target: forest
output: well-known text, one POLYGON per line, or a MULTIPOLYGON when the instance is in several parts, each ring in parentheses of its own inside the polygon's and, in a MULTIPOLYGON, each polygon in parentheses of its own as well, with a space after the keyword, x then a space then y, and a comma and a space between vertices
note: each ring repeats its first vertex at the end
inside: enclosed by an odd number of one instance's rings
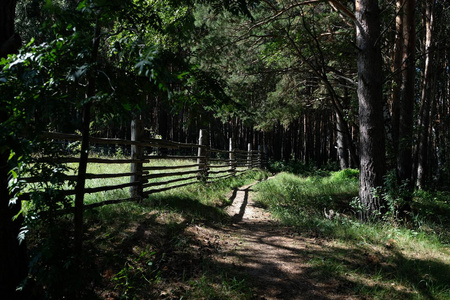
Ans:
MULTIPOLYGON (((169 178, 164 183, 182 182, 208 194, 216 187, 223 194, 244 184, 281 173, 273 187, 268 181, 257 187, 259 205, 272 209, 275 216, 289 207, 294 216, 285 219, 319 217, 330 223, 325 232, 334 226, 397 226, 426 235, 428 230, 438 236, 439 251, 446 255, 439 267, 444 275, 450 275, 450 259, 448 227, 450 223, 450 42, 450 2, 442 0, 239 0, 2 0, 0 6, 0 244, 0 294, 10 299, 233 299, 260 299, 245 295, 196 295, 191 285, 184 293, 163 297, 129 286, 131 275, 138 271, 150 286, 157 286, 165 275, 164 255, 155 249, 142 252, 124 284, 125 269, 114 269, 109 288, 123 295, 109 298, 101 294, 97 287, 99 278, 85 274, 89 264, 104 267, 109 259, 95 254, 113 246, 105 242, 101 247, 92 233, 107 225, 119 232, 121 227, 100 220, 107 208, 85 209, 84 205, 118 198, 139 199, 128 205, 135 215, 142 209, 167 209, 165 194, 143 192, 142 186, 158 186, 148 179, 163 177, 147 173, 168 168, 178 169, 177 175, 194 174, 203 167, 205 173, 185 179, 169 178), (103 199, 87 196, 88 190, 102 189, 86 182, 101 175, 92 175, 94 157, 99 164, 131 162, 131 169, 105 167, 110 177, 131 176, 132 180, 111 183, 119 189, 138 186, 142 189, 130 196, 126 192, 103 199), (298 189, 308 183, 291 178, 291 174, 314 178, 317 185, 326 183, 320 176, 348 176, 335 185, 348 185, 353 190, 316 198, 317 202, 300 206, 298 189), (222 167, 229 178, 210 182, 202 176, 222 167), (163 159, 182 157, 191 159, 175 166, 163 159), (152 270, 142 271, 140 259, 145 259, 152 270), (425 226, 425 218, 439 224, 425 226), (213 165, 200 159, 206 155, 213 165), (242 164, 238 163, 237 153, 241 153, 242 164), (270 194, 276 189, 283 197, 270 194), (76 274, 76 281, 65 273, 76 274), (161 163, 148 166, 150 160, 161 163)), ((405 288, 420 292, 417 297, 405 292, 399 299, 444 299, 450 295, 450 286, 436 274, 436 294, 429 294, 430 286, 421 287, 425 279, 417 281, 417 286, 405 288)), ((298 227, 318 235, 323 221, 302 221, 298 227)), ((191 200, 187 211, 204 208, 203 200, 191 200)), ((193 220, 209 216, 209 207, 204 216, 188 214, 193 220)), ((108 210, 109 218, 119 217, 120 212, 108 210)), ((128 204, 113 204, 123 210, 128 204)), ((379 294, 375 299, 395 296, 379 294)), ((165 226, 174 234, 177 227, 165 226)))

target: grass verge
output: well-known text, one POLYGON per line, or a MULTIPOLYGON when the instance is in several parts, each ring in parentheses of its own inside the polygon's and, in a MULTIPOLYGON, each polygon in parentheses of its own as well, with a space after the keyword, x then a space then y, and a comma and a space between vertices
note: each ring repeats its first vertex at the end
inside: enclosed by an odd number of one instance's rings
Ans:
POLYGON ((313 253, 309 263, 315 277, 319 280, 325 281, 331 278, 338 281, 340 287, 364 299, 450 299, 450 247, 448 229, 450 225, 450 210, 449 194, 420 192, 415 195, 413 205, 413 213, 408 221, 399 222, 390 218, 383 222, 362 224, 354 218, 353 202, 358 193, 357 171, 346 170, 338 172, 331 172, 329 176, 318 176, 302 177, 287 173, 281 173, 272 180, 260 183, 256 187, 258 192, 256 201, 261 205, 266 207, 285 225, 292 226, 301 235, 322 239, 323 245, 322 251, 313 253))

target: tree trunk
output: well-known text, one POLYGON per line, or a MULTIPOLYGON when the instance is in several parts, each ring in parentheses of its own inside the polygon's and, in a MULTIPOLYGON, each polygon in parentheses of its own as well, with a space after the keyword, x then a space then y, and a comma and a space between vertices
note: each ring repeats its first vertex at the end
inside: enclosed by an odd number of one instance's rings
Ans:
MULTIPOLYGON (((278 123, 278 124, 274 126, 273 145, 273 152, 274 160, 281 160, 282 158, 282 127, 280 123, 278 123)), ((241 149, 243 149, 242 146, 241 149)))
POLYGON ((287 129, 283 129, 285 133, 283 136, 282 142, 283 148, 282 153, 283 151, 283 160, 288 161, 291 159, 291 153, 292 147, 291 140, 292 132, 291 128, 287 129))
POLYGON ((404 0, 396 0, 396 10, 395 33, 396 33, 392 60, 393 61, 392 68, 393 77, 391 95, 391 139, 392 144, 391 150, 389 154, 389 160, 393 160, 396 165, 396 159, 398 151, 399 137, 399 122, 400 114, 399 110, 400 96, 400 90, 402 82, 402 58, 403 46, 402 42, 403 30, 403 19, 401 13, 403 6, 402 4, 404 0))
POLYGON ((414 87, 415 83, 415 20, 414 16, 415 0, 404 0, 402 18, 403 32, 402 81, 400 93, 399 114, 399 121, 397 163, 397 170, 399 183, 405 183, 412 188, 412 163, 413 159, 412 154, 413 126, 414 87))
POLYGON ((357 56, 358 76, 358 90, 360 130, 360 187, 359 196, 363 209, 360 215, 360 220, 367 221, 378 214, 382 209, 382 199, 374 194, 374 190, 383 185, 383 177, 385 173, 385 146, 383 116, 382 79, 382 72, 381 68, 382 62, 380 49, 377 43, 380 33, 378 0, 356 0, 356 40, 359 51, 357 56))
POLYGON ((347 136, 344 132, 344 128, 343 128, 341 120, 337 114, 336 115, 336 131, 337 133, 336 144, 338 156, 340 168, 342 170, 348 168, 349 168, 350 164, 349 165, 348 146, 348 141, 347 136))
POLYGON ((426 1, 425 6, 424 22, 425 26, 425 52, 424 75, 421 99, 421 105, 418 123, 419 135, 419 143, 416 149, 416 186, 421 189, 425 187, 428 170, 428 150, 429 130, 430 110, 432 99, 432 65, 433 53, 431 50, 433 38, 433 18, 434 2, 426 1))
POLYGON ((306 144, 305 149, 306 153, 305 158, 305 162, 307 165, 310 161, 314 159, 314 137, 313 133, 315 120, 315 115, 313 111, 309 111, 309 115, 305 115, 305 126, 306 144))
POLYGON ((314 160, 317 166, 321 167, 322 163, 321 146, 322 142, 321 139, 322 119, 322 113, 318 111, 316 111, 316 113, 314 125, 314 160))

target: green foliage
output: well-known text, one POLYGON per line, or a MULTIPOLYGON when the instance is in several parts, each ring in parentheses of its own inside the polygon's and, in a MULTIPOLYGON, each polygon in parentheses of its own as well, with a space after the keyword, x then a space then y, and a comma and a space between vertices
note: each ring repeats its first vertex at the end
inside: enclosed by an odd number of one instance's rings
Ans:
POLYGON ((80 257, 80 253, 76 253, 73 247, 73 218, 59 214, 54 215, 51 222, 49 222, 49 217, 43 213, 28 221, 28 227, 30 231, 28 242, 31 257, 29 269, 29 276, 27 280, 35 289, 34 293, 41 294, 44 299, 61 299, 65 298, 76 299, 98 299, 89 286, 98 282, 98 271, 95 265, 95 254, 88 251, 83 252, 80 257))
POLYGON ((440 242, 444 244, 450 244, 450 233, 448 229, 450 225, 450 193, 446 191, 429 191, 419 190, 414 192, 414 201, 412 204, 412 215, 410 219, 413 228, 417 228, 419 232, 429 233, 437 237, 440 242))
MULTIPOLYGON (((256 22, 250 22, 245 18, 230 14, 217 14, 213 5, 197 7, 195 13, 197 30, 203 39, 190 46, 193 56, 192 60, 203 70, 214 71, 224 83, 224 90, 236 103, 248 109, 231 111, 219 109, 219 114, 223 116, 238 116, 259 129, 267 130, 279 122, 286 128, 306 110, 329 107, 329 99, 326 95, 332 93, 348 102, 347 90, 353 88, 346 79, 354 77, 355 61, 348 59, 351 48, 347 46, 352 43, 347 25, 343 24, 339 14, 329 9, 328 4, 322 3, 311 5, 291 5, 282 0, 276 3, 260 3, 256 5, 249 4, 249 10, 256 22)), ((354 108, 347 107, 347 103, 342 103, 347 119, 353 119, 354 108)))
POLYGON ((358 194, 358 181, 354 179, 355 170, 346 170, 334 173, 327 177, 313 176, 302 178, 292 174, 284 173, 277 175, 275 179, 270 181, 264 182, 257 186, 259 193, 257 197, 257 201, 271 210, 282 220, 290 225, 305 227, 309 231, 314 232, 317 230, 332 230, 333 226, 327 229, 327 220, 324 220, 324 210, 328 215, 330 209, 337 213, 349 213, 350 208, 349 204, 352 198, 358 194))
POLYGON ((339 182, 351 181, 354 182, 355 180, 359 180, 359 170, 355 169, 345 169, 338 172, 333 172, 330 177, 330 181, 339 182))
POLYGON ((281 161, 273 161, 269 162, 269 168, 268 166, 269 171, 273 172, 274 173, 286 172, 296 174, 305 174, 309 171, 311 170, 311 166, 309 166, 300 161, 292 160, 287 161, 289 162, 281 161))
POLYGON ((121 294, 120 299, 135 299, 138 294, 143 293, 145 294, 152 284, 159 281, 161 272, 160 268, 164 260, 164 254, 157 262, 155 259, 156 252, 150 250, 150 246, 146 246, 146 248, 144 249, 135 250, 136 254, 127 261, 122 269, 114 275, 112 280, 115 285, 115 289, 121 294))
POLYGON ((308 176, 309 175, 326 176, 330 174, 330 171, 334 171, 338 168, 335 164, 331 163, 324 167, 319 169, 315 164, 315 163, 311 161, 307 163, 301 162, 303 161, 297 160, 292 159, 288 161, 269 161, 268 170, 273 173, 277 173, 284 172, 290 173, 298 175, 308 176))
POLYGON ((384 188, 382 193, 380 196, 386 201, 387 205, 387 211, 383 218, 392 222, 399 220, 399 218, 405 217, 403 212, 400 211, 405 208, 405 205, 407 205, 407 199, 411 199, 412 195, 411 191, 409 189, 409 182, 404 182, 399 185, 395 170, 393 170, 386 175, 384 179, 384 188), (403 213, 403 217, 399 214, 403 213))
POLYGON ((66 44, 62 41, 56 40, 50 43, 35 46, 31 43, 17 55, 1 60, 0 83, 0 90, 3 96, 1 110, 8 118, 0 124, 0 141, 3 146, 0 152, 9 154, 10 179, 9 184, 11 196, 11 201, 16 201, 24 192, 30 192, 32 203, 25 208, 29 210, 33 208, 36 214, 42 211, 47 211, 51 223, 53 212, 62 207, 68 207, 67 199, 58 192, 62 188, 64 172, 68 169, 60 163, 50 163, 42 160, 42 157, 57 158, 66 153, 57 145, 39 138, 41 131, 45 131, 55 126, 66 127, 73 127, 71 119, 64 116, 68 105, 73 105, 73 99, 69 99, 59 92, 67 82, 65 77, 61 76, 55 66, 63 62, 58 59, 67 53, 66 44), (43 183, 37 183, 25 186, 24 176, 41 178, 43 183))
POLYGON ((167 60, 173 60, 173 55, 168 55, 166 51, 162 51, 151 41, 142 42, 146 37, 140 33, 149 31, 163 35, 163 21, 174 22, 187 13, 187 9, 181 9, 178 14, 172 15, 176 7, 167 8, 159 1, 113 1, 85 0, 77 3, 69 1, 48 1, 39 4, 34 1, 25 1, 19 5, 20 18, 24 21, 35 22, 35 26, 39 26, 42 34, 31 39, 18 55, 1 60, 0 89, 3 95, 1 109, 8 119, 0 125, 1 153, 11 153, 12 190, 17 192, 23 189, 21 177, 25 174, 47 179, 53 186, 41 187, 33 187, 32 196, 38 199, 34 207, 39 211, 40 207, 45 210, 59 201, 52 202, 52 198, 66 200, 54 194, 62 185, 61 174, 65 171, 61 165, 46 165, 37 161, 37 156, 57 157, 65 153, 38 139, 41 131, 53 131, 72 132, 79 128, 81 123, 79 110, 87 101, 92 103, 94 120, 91 124, 91 131, 100 131, 117 122, 130 119, 134 111, 144 106, 145 94, 150 90, 165 88, 173 80, 167 69, 167 60), (96 82, 96 92, 94 96, 86 98, 87 88, 91 83, 93 77, 96 82), (98 57, 92 57, 92 47, 95 40, 100 42, 100 53, 98 57), (137 76, 141 74, 152 80, 145 85, 129 74, 137 76), (34 13, 29 14, 27 8, 33 8, 34 13))
MULTIPOLYGON (((268 208, 284 225, 289 225, 301 235, 327 239, 326 246, 318 253, 314 250, 310 263, 315 275, 324 280, 330 277, 345 283, 351 278, 350 288, 358 295, 378 299, 392 298, 403 299, 447 299, 449 292, 448 277, 450 273, 449 256, 449 238, 448 231, 450 210, 448 193, 423 191, 415 193, 412 204, 413 212, 409 219, 400 223, 388 213, 384 222, 360 223, 356 218, 351 206, 352 199, 358 192, 358 171, 348 169, 338 172, 333 172, 327 177, 312 176, 307 178, 302 178, 291 174, 281 173, 272 180, 260 183, 255 187, 258 191, 257 201, 268 208)), ((393 200, 393 212, 397 209, 398 199, 405 192, 400 189, 383 195, 393 200)), ((388 176, 386 180, 393 179, 388 176)))
POLYGON ((199 279, 191 281, 190 284, 193 290, 185 294, 187 298, 198 299, 204 298, 211 299, 223 300, 234 299, 238 300, 253 299, 253 294, 246 284, 245 279, 240 280, 235 277, 229 279, 225 274, 220 278, 212 278, 206 274, 199 279))
MULTIPOLYGON (((142 48, 138 38, 121 40, 120 46, 111 51, 109 41, 115 46, 114 36, 124 37, 129 32, 135 30, 132 26, 139 18, 146 21, 145 25, 153 29, 158 22, 151 18, 141 1, 82 1, 75 4, 71 1, 46 1, 40 8, 39 18, 41 34, 32 39, 17 55, 1 60, 0 90, 3 95, 0 108, 2 114, 8 117, 0 126, 1 152, 10 154, 10 189, 14 194, 11 201, 17 201, 22 193, 29 192, 32 200, 23 207, 26 214, 26 227, 23 233, 30 229, 40 232, 30 240, 33 246, 30 281, 36 281, 38 286, 43 286, 47 299, 61 299, 73 294, 75 299, 92 298, 90 286, 98 279, 94 268, 88 272, 85 268, 94 266, 87 253, 74 253, 72 246, 73 229, 70 221, 60 214, 60 210, 72 208, 72 199, 63 196, 60 190, 67 187, 64 175, 69 169, 61 164, 51 164, 41 158, 55 158, 67 154, 65 150, 39 139, 41 131, 61 131, 70 133, 79 128, 81 122, 79 110, 87 101, 92 103, 94 120, 91 125, 93 131, 102 129, 120 119, 132 118, 129 111, 138 108, 145 98, 142 85, 131 75, 138 76, 139 65, 141 61, 143 74, 151 78, 151 85, 160 88, 164 71, 155 71, 166 63, 161 61, 159 52, 154 52, 151 43, 142 48), (94 96, 86 98, 87 88, 95 78, 97 91, 94 96), (120 60, 119 69, 114 65, 116 61, 108 61, 107 53, 112 53, 120 60), (98 41, 100 45, 99 56, 93 56, 93 41, 98 41), (24 177, 36 177, 39 183, 25 185, 24 177), (80 255, 85 255, 86 261, 79 265, 80 255), (123 108, 130 108, 125 114, 123 108), (136 14, 140 8, 142 15, 136 14)), ((32 16, 23 15, 24 20, 32 16)))
MULTIPOLYGON (((221 209, 227 202, 226 194, 232 189, 268 176, 264 171, 251 170, 237 177, 218 181, 214 184, 198 184, 152 195, 140 204, 135 202, 110 205, 85 211, 86 228, 84 250, 81 256, 73 251, 73 219, 70 214, 62 214, 60 209, 69 208, 74 200, 70 198, 58 203, 58 190, 41 190, 25 208, 28 237, 32 257, 29 282, 34 282, 41 290, 46 299, 61 299, 72 295, 76 299, 95 299, 100 297, 96 288, 100 286, 110 289, 124 299, 133 299, 137 297, 152 298, 157 297, 164 282, 173 275, 167 268, 168 263, 173 263, 174 253, 183 252, 190 241, 182 235, 187 225, 194 223, 211 222, 217 223, 224 222, 229 218, 221 209), (134 237, 134 229, 136 236, 142 230, 154 232, 156 236, 150 240, 134 237), (101 277, 102 271, 111 273, 107 280, 101 277), (157 216, 164 223, 160 224, 154 220, 157 216), (130 250, 129 245, 134 245, 135 239, 140 241, 130 250), (158 235, 167 235, 167 241, 162 242, 163 237, 158 235), (136 230, 135 226, 142 229, 136 230)), ((222 286, 219 294, 229 295, 240 294, 245 285, 241 280, 227 278, 227 271, 222 275, 213 274, 207 280, 219 281, 222 286)), ((128 197, 128 190, 118 190, 110 192, 87 195, 86 204, 107 200, 128 197)), ((90 164, 88 173, 100 173, 111 172, 122 173, 128 171, 128 166, 123 164, 112 165, 90 164)), ((118 184, 129 178, 113 178, 88 180, 87 187, 94 187, 118 184)), ((186 285, 198 279, 186 270, 184 281, 186 285)), ((189 294, 191 290, 196 294, 202 288, 193 283, 190 289, 179 294, 189 294)), ((178 164, 167 160, 153 163, 157 165, 178 164)), ((75 171, 70 163, 63 171, 70 174, 75 171)), ((55 182, 62 183, 61 177, 54 175, 55 182)), ((200 263, 196 268, 203 268, 200 263)), ((187 162, 177 162, 183 165, 187 162)))

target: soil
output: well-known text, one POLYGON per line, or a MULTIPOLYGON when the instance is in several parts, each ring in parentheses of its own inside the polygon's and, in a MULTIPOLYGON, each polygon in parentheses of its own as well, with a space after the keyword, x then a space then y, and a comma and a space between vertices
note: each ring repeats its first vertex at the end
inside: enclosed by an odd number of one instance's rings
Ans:
MULTIPOLYGON (((126 257, 134 257, 135 262, 128 259, 126 264, 138 270, 145 269, 146 265, 140 265, 142 258, 142 249, 147 249, 147 252, 158 253, 152 260, 161 280, 153 283, 152 291, 144 291, 142 299, 184 299, 187 294, 189 299, 217 299, 213 297, 196 296, 191 282, 200 282, 203 275, 208 274, 209 278, 217 276, 219 285, 224 273, 231 283, 235 279, 239 282, 243 281, 246 290, 245 294, 256 300, 264 300, 281 299, 285 300, 304 299, 363 299, 352 292, 352 281, 350 275, 338 278, 327 277, 322 270, 327 261, 322 258, 340 248, 322 237, 296 232, 291 228, 282 225, 272 217, 270 213, 256 204, 253 200, 255 193, 253 189, 255 183, 233 190, 228 196, 233 204, 225 209, 229 217, 217 222, 206 222, 190 221, 170 211, 149 213, 143 223, 129 227, 127 237, 118 244, 114 251, 122 253, 126 257)), ((123 262, 108 267, 103 274, 106 283, 101 292, 101 298, 111 300, 119 298, 120 293, 113 281, 113 277, 123 266, 123 262)), ((134 286, 145 286, 146 282, 134 283, 134 286)))
POLYGON ((311 237, 305 237, 293 232, 290 228, 281 226, 266 210, 257 206, 253 200, 254 192, 251 188, 257 183, 253 183, 235 190, 229 195, 232 205, 226 210, 232 219, 231 224, 215 228, 205 225, 201 226, 195 225, 188 228, 191 233, 206 246, 212 250, 210 254, 214 262, 223 266, 230 266, 239 275, 245 275, 247 284, 254 288, 254 299, 359 299, 349 294, 350 290, 347 282, 330 278, 323 278, 310 264, 311 260, 317 257, 326 249, 330 249, 327 240, 311 237))

